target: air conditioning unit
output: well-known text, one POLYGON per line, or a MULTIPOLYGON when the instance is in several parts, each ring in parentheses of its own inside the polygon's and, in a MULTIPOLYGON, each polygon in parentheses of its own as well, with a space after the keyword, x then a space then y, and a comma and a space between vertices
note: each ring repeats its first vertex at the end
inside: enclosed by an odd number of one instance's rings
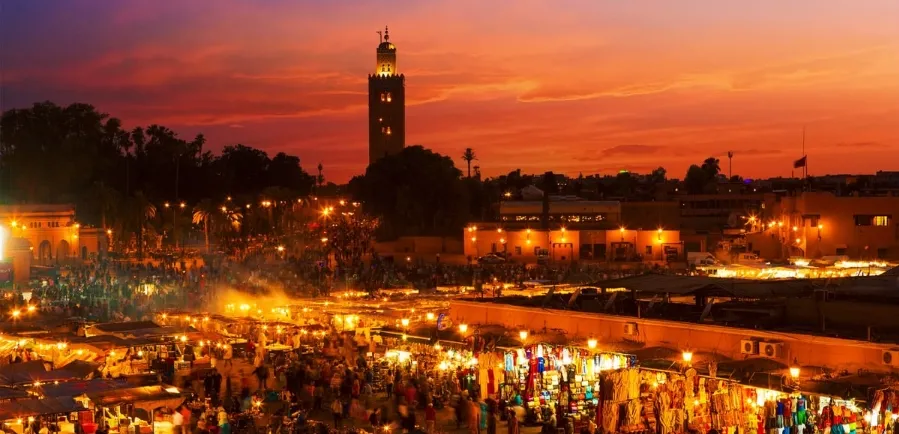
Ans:
POLYGON ((761 342, 759 345, 759 355, 768 358, 781 358, 783 355, 783 343, 761 342))
POLYGON ((899 351, 893 350, 882 350, 882 364, 890 366, 899 366, 899 351))
POLYGON ((741 340, 741 353, 748 355, 759 355, 759 342, 754 340, 741 340))
POLYGON ((638 335, 638 330, 637 323, 625 323, 624 326, 624 334, 627 336, 634 336, 638 335))

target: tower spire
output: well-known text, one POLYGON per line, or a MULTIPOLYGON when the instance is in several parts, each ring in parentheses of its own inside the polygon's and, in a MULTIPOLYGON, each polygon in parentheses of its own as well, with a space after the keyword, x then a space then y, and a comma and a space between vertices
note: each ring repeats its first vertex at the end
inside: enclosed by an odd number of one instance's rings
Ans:
POLYGON ((387 25, 385 25, 384 37, 384 41, 389 41, 389 30, 387 25))

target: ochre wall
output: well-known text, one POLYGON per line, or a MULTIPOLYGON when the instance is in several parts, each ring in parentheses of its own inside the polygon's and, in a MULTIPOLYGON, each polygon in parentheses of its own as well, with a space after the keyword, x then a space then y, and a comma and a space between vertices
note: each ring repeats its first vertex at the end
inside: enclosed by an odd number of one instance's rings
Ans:
POLYGON ((866 342, 788 333, 771 332, 709 325, 556 310, 464 301, 453 301, 449 310, 454 323, 479 324, 500 324, 512 329, 542 330, 543 328, 564 330, 569 338, 597 338, 601 349, 603 343, 623 342, 627 340, 642 343, 647 347, 667 347, 680 350, 689 349, 695 352, 717 353, 735 360, 759 356, 748 356, 741 354, 741 341, 745 339, 783 343, 783 354, 776 359, 787 365, 796 360, 801 366, 817 366, 848 370, 867 369, 873 371, 899 371, 881 363, 882 351, 899 347, 866 342), (637 336, 625 336, 624 330, 625 323, 637 323, 637 336))

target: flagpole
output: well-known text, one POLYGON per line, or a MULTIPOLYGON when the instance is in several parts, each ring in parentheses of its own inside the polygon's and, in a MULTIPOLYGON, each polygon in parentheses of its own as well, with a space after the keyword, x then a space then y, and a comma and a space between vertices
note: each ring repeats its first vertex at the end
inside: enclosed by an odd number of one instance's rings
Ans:
POLYGON ((803 167, 803 175, 804 179, 807 179, 807 158, 805 150, 806 129, 805 125, 803 128, 802 143, 802 154, 804 159, 805 157, 805 163, 803 167))

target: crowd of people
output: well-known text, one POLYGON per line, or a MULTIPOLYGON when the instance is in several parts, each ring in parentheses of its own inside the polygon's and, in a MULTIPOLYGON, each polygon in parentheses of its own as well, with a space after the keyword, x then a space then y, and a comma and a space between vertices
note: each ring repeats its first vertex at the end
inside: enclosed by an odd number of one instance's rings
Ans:
MULTIPOLYGON (((246 362, 233 364, 232 347, 225 345, 214 353, 219 365, 201 377, 193 375, 179 380, 197 394, 198 399, 178 410, 183 429, 200 434, 240 431, 233 414, 261 414, 303 417, 326 414, 334 427, 349 426, 374 430, 388 426, 412 432, 418 426, 430 433, 454 428, 495 433, 500 421, 506 421, 510 434, 517 434, 519 417, 503 403, 480 395, 476 390, 464 390, 454 375, 442 375, 432 366, 393 366, 386 374, 366 355, 365 347, 359 347, 353 338, 331 328, 311 346, 288 343, 289 351, 268 354, 257 336, 247 336, 246 362), (455 422, 442 428, 437 419, 447 407, 452 407, 455 422)), ((561 282, 580 274, 596 280, 610 277, 606 272, 591 266, 502 264, 480 265, 475 263, 457 265, 441 262, 439 255, 432 260, 393 260, 377 257, 351 268, 298 259, 262 248, 242 255, 239 261, 233 258, 175 259, 140 263, 104 259, 86 265, 61 268, 54 273, 36 277, 28 289, 11 292, 13 296, 0 299, 0 308, 9 311, 21 310, 23 320, 31 313, 53 318, 76 318, 97 322, 150 320, 156 312, 172 308, 197 312, 207 312, 219 289, 226 287, 251 295, 260 295, 278 286, 290 297, 318 297, 345 286, 375 292, 383 288, 414 286, 420 289, 475 286, 476 290, 499 282, 521 287, 529 281, 561 282)))
POLYGON ((181 418, 188 432, 203 434, 237 429, 251 424, 264 425, 272 432, 287 432, 298 424, 305 426, 313 419, 326 421, 332 428, 376 432, 393 431, 433 433, 463 430, 473 433, 495 434, 504 421, 509 434, 518 434, 520 412, 515 412, 506 402, 483 396, 477 388, 464 389, 460 377, 449 371, 441 371, 425 358, 414 363, 388 363, 371 357, 374 344, 331 328, 321 337, 290 350, 273 352, 266 351, 264 337, 248 348, 248 358, 253 360, 252 368, 220 366, 227 373, 223 376, 217 368, 210 371, 202 379, 186 377, 184 386, 197 391, 196 399, 185 406, 193 411, 181 418), (229 414, 227 422, 221 417, 229 414))

